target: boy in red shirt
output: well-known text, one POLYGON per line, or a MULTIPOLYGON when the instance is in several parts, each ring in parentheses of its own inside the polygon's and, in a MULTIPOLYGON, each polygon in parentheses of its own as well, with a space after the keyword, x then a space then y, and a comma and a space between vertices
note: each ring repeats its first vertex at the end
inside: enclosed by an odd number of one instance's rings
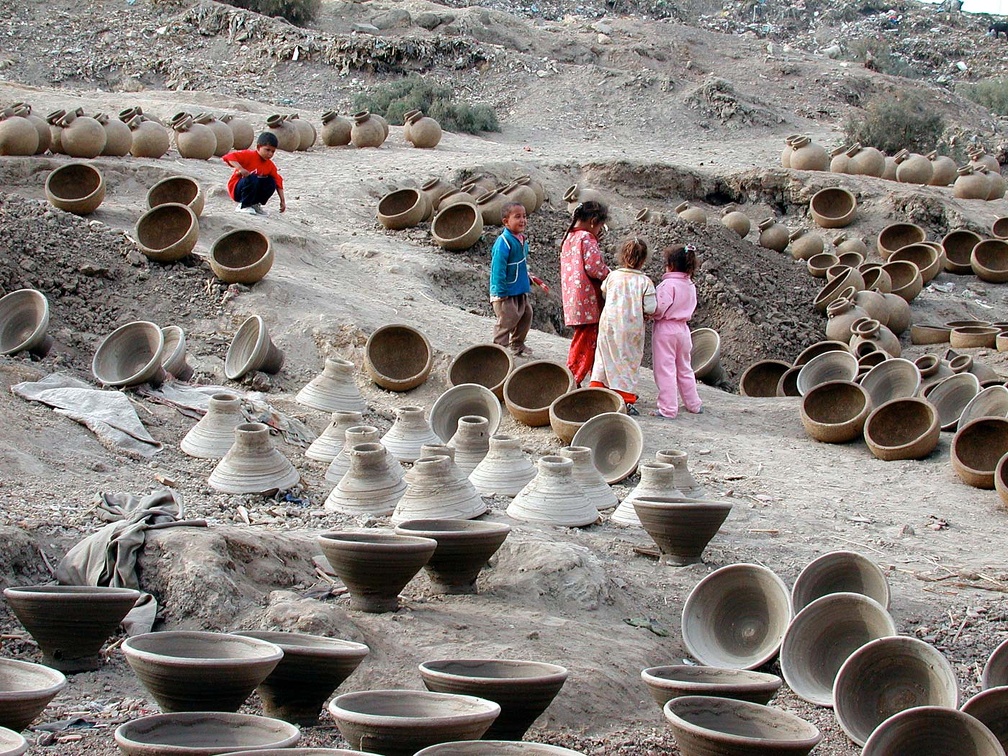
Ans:
POLYGON ((272 160, 278 146, 277 136, 270 132, 262 132, 257 139, 255 148, 230 152, 221 157, 224 162, 235 169, 228 182, 228 194, 239 204, 235 211, 251 214, 267 215, 263 207, 275 191, 279 198, 281 214, 286 211, 286 202, 283 188, 283 180, 272 160))

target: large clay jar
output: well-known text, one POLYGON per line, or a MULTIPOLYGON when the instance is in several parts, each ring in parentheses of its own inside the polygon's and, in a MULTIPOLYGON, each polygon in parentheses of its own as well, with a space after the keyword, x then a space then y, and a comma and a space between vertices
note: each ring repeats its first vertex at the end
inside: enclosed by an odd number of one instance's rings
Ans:
POLYGON ((534 465, 521 448, 521 443, 516 437, 500 434, 490 435, 488 453, 470 474, 469 480, 481 494, 490 496, 494 495, 515 496, 535 477, 536 469, 534 465))
POLYGON ((35 127, 38 134, 38 145, 35 151, 36 155, 45 153, 49 149, 51 140, 51 134, 50 127, 46 120, 32 112, 32 107, 26 103, 18 103, 13 108, 14 114, 28 119, 35 127))
POLYGON ((915 153, 911 153, 907 150, 903 150, 895 156, 897 165, 896 178, 897 182, 921 185, 926 185, 930 183, 933 173, 931 163, 925 156, 915 153))
POLYGON ((350 451, 350 468, 326 499, 324 506, 326 510, 352 514, 366 514, 374 516, 386 516, 392 513, 406 489, 406 481, 393 473, 390 468, 387 451, 379 442, 355 445, 350 451))
POLYGON ((335 111, 327 111, 322 114, 321 123, 322 123, 321 136, 322 142, 327 146, 344 146, 350 144, 352 125, 349 120, 340 116, 335 111))
POLYGON ((45 119, 49 125, 50 131, 50 150, 55 154, 65 154, 61 142, 62 127, 61 120, 66 113, 62 108, 48 113, 45 119))
POLYGON ((886 167, 886 158, 880 151, 873 147, 862 147, 859 143, 851 146, 847 153, 849 159, 848 164, 848 173, 858 175, 865 175, 877 177, 882 177, 886 167))
POLYGON ((985 200, 990 190, 990 186, 986 176, 976 172, 969 165, 958 169, 953 189, 954 196, 961 199, 980 199, 985 200))
POLYGON ((978 147, 968 152, 971 159, 970 165, 975 169, 983 167, 992 172, 1000 173, 1001 166, 995 157, 986 152, 983 147, 978 147))
POLYGON ((465 189, 451 189, 443 194, 438 204, 438 210, 443 211, 452 206, 458 204, 469 204, 476 208, 476 197, 484 192, 480 189, 473 188, 472 191, 465 189), (476 191, 476 194, 471 193, 476 191))
POLYGON ((293 488, 300 480, 300 474, 279 450, 275 448, 269 434, 269 427, 261 422, 240 423, 235 429, 235 442, 211 473, 208 482, 211 488, 224 493, 268 495, 273 492, 293 488))
POLYGON ((313 146, 317 138, 317 133, 315 129, 309 121, 302 119, 297 113, 287 116, 288 123, 294 127, 299 137, 299 142, 296 151, 306 151, 313 146))
POLYGON ((278 141, 278 149, 289 152, 297 150, 300 144, 300 136, 297 129, 285 116, 278 114, 273 114, 267 118, 267 131, 274 134, 278 141))
POLYGON ((411 464, 421 457, 421 449, 424 444, 434 444, 441 443, 441 439, 435 434, 425 416, 423 408, 418 406, 405 406, 396 409, 396 419, 390 429, 381 437, 381 442, 388 451, 392 455, 399 461, 411 464))
POLYGON ((206 160, 214 156, 217 140, 213 132, 208 126, 196 122, 189 116, 176 122, 173 127, 176 133, 175 142, 180 155, 184 158, 206 160))
MULTIPOLYGON (((863 354, 867 347, 861 346, 867 343, 873 345, 873 349, 878 349, 887 353, 893 357, 899 357, 901 353, 901 347, 898 339, 891 331, 876 320, 870 318, 866 318, 852 325, 852 334, 850 342, 851 350, 855 355, 863 354)), ((873 351, 871 348, 866 351, 873 351)))
POLYGON ((484 222, 482 214, 475 204, 467 201, 448 201, 453 196, 457 199, 462 197, 469 198, 470 195, 455 191, 442 197, 440 210, 431 223, 432 238, 440 248, 450 251, 462 251, 470 248, 481 238, 484 228, 484 222))
POLYGON ((790 156, 789 165, 790 169, 816 171, 829 171, 830 158, 825 149, 820 145, 812 142, 810 138, 805 135, 791 141, 792 152, 790 156))
POLYGON ((399 524, 410 520, 425 519, 433 520, 454 519, 470 520, 487 512, 487 505, 470 481, 465 477, 460 475, 457 467, 449 456, 424 453, 404 477, 405 489, 392 513, 392 523, 399 524))
POLYGON ((546 202, 546 193, 545 188, 540 181, 531 178, 528 174, 517 176, 512 183, 527 186, 532 190, 536 197, 536 201, 535 206, 532 212, 536 211, 546 202))
POLYGON ((740 211, 736 210, 726 213, 721 220, 722 224, 736 233, 741 238, 745 238, 748 234, 751 228, 751 221, 745 214, 740 211))
POLYGON ((827 306, 828 320, 825 329, 826 338, 833 340, 848 342, 851 337, 851 327, 854 322, 862 318, 868 317, 868 313, 848 299, 836 299, 827 306))
POLYGON ((99 122, 93 118, 83 115, 82 109, 66 113, 60 121, 62 128, 60 139, 63 152, 73 157, 86 158, 94 158, 101 154, 105 146, 106 135, 105 130, 99 122))
POLYGON ((797 134, 793 134, 785 137, 785 145, 782 151, 780 159, 781 168, 790 168, 790 158, 793 151, 792 142, 801 136, 797 134))
POLYGON ((939 156, 936 151, 932 151, 925 156, 931 161, 932 172, 932 176, 929 183, 933 186, 947 186, 955 180, 957 175, 957 167, 953 159, 948 156, 943 155, 939 156))
POLYGON ((234 395, 219 392, 210 397, 206 414, 189 430, 180 443, 181 451, 190 456, 203 459, 222 459, 235 442, 235 428, 245 422, 240 400, 234 395))
POLYGON ((1001 458, 1008 454, 1008 417, 979 417, 959 427, 953 439, 950 450, 950 457, 952 468, 963 482, 971 486, 989 490, 994 490, 995 471, 1001 458))
POLYGON ((295 398, 298 403, 324 412, 348 412, 363 413, 367 408, 354 378, 356 367, 353 362, 338 357, 326 358, 322 373, 318 375, 299 391, 295 398))
POLYGON ((170 138, 168 130, 162 125, 150 120, 146 120, 143 116, 137 115, 127 123, 132 133, 132 141, 129 153, 134 157, 160 158, 167 152, 170 146, 170 138))
POLYGON ((844 174, 849 173, 849 158, 847 154, 847 147, 841 146, 834 149, 830 154, 830 160, 829 171, 835 173, 844 174))
POLYGON ((427 196, 433 210, 438 211, 442 197, 452 191, 454 187, 449 183, 439 178, 432 178, 425 182, 421 186, 421 191, 427 196))
POLYGON ((230 114, 221 115, 220 121, 225 124, 232 130, 233 148, 237 150, 247 149, 251 146, 255 136, 253 127, 248 121, 230 114))
POLYGON ((686 222, 691 224, 702 225, 706 224, 707 216, 703 210, 684 201, 680 203, 674 208, 679 218, 686 222))
POLYGON ((999 171, 985 171, 989 181, 989 188, 986 200, 992 200, 1000 199, 1004 196, 1005 190, 1005 182, 999 171))
POLYGON ((213 132, 216 140, 216 146, 214 152, 214 156, 221 157, 234 149, 234 135, 232 129, 226 124, 218 120, 208 113, 204 113, 199 115, 194 119, 196 122, 206 126, 213 132))
POLYGON ((619 502, 618 498, 593 462, 594 454, 592 448, 580 446, 566 446, 559 451, 560 456, 570 459, 575 463, 573 473, 575 481, 582 489, 586 498, 593 503, 599 511, 616 507, 619 502))
POLYGON ((794 259, 805 261, 817 254, 823 252, 823 241, 822 237, 815 233, 807 231, 799 228, 794 230, 789 237, 790 247, 790 254, 794 259))
POLYGON ((495 190, 491 190, 477 197, 477 208, 481 214, 484 226, 490 225, 494 225, 498 226, 502 225, 502 214, 504 207, 511 202, 504 194, 495 190))
POLYGON ((455 459, 456 464, 463 474, 468 477, 489 451, 489 420, 483 416, 467 415, 459 418, 456 431, 446 444, 456 450, 455 459))
POLYGON ((758 227, 760 231, 758 242, 760 246, 782 253, 789 243, 790 233, 786 226, 777 222, 775 218, 769 217, 759 222, 758 227))
POLYGON ((892 288, 892 282, 889 274, 885 271, 880 263, 872 262, 859 264, 858 269, 861 274, 866 290, 881 294, 890 293, 892 288))
POLYGON ((582 490, 573 477, 573 461, 564 457, 548 455, 538 460, 538 474, 512 501, 507 509, 508 516, 516 519, 568 527, 582 527, 594 524, 599 519, 598 510, 584 495, 582 490))
POLYGON ((408 121, 410 125, 408 140, 417 148, 434 148, 440 141, 442 137, 442 130, 440 125, 436 120, 418 112, 411 116, 408 121))
POLYGON ((39 145, 39 133, 32 122, 25 117, 18 115, 11 109, 0 110, 0 156, 27 156, 34 155, 39 145))
POLYGON ((351 132, 351 140, 354 146, 359 148, 378 147, 385 141, 386 133, 381 121, 380 121, 366 110, 354 114, 351 132))
POLYGON ((531 214, 537 206, 537 198, 535 192, 530 186, 515 181, 507 185, 502 191, 510 202, 517 202, 525 208, 527 214, 531 214))

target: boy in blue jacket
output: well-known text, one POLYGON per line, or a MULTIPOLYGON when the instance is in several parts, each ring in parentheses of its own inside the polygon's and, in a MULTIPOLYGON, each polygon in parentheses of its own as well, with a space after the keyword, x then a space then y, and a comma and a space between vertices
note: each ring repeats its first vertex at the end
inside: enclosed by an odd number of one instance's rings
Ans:
POLYGON ((509 348, 517 356, 531 357, 533 351, 525 345, 525 339, 530 329, 533 311, 529 298, 530 282, 536 280, 528 273, 527 260, 529 246, 525 233, 527 222, 526 209, 519 203, 509 203, 503 208, 502 217, 504 229, 494 244, 491 255, 490 286, 490 298, 497 319, 492 342, 509 348))

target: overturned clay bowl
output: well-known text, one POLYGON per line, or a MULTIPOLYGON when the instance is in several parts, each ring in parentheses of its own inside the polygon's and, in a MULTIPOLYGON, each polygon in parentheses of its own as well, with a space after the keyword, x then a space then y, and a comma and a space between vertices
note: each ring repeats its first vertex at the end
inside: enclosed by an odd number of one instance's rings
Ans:
POLYGON ((86 215, 95 211, 104 199, 106 187, 103 175, 97 168, 85 163, 71 163, 53 170, 46 179, 45 193, 48 200, 55 208, 80 215, 86 215))
POLYGON ((668 665, 648 668, 641 671, 641 677, 655 701, 662 707, 671 699, 693 695, 733 698, 758 704, 767 704, 782 684, 781 678, 775 675, 745 670, 687 665, 668 665))
POLYGON ((122 588, 53 585, 9 588, 3 591, 14 613, 32 636, 41 650, 43 664, 65 673, 72 673, 97 669, 101 666, 100 650, 106 640, 115 632, 122 620, 133 607, 140 595, 139 591, 122 588))
POLYGON ((565 748, 546 744, 524 741, 512 741, 490 740, 481 739, 477 741, 469 741, 437 744, 423 749, 417 752, 416 756, 577 756, 582 753, 565 748))
POLYGON ((815 193, 810 201, 809 209, 815 223, 822 228, 840 228, 848 225, 853 221, 856 211, 857 204, 856 199, 850 191, 839 187, 829 187, 815 193))
POLYGON ((133 386, 148 382, 160 384, 165 374, 162 365, 162 357, 164 346, 164 335, 160 327, 149 321, 135 321, 119 327, 105 338, 96 350, 92 363, 92 372, 97 380, 107 386, 120 387, 133 386))
POLYGON ((600 387, 587 387, 571 391, 557 398, 549 407, 550 424, 554 432, 566 445, 570 445, 575 435, 585 422, 598 415, 609 412, 625 413, 624 400, 615 392, 609 389, 600 387))
POLYGON ((730 513, 732 506, 729 502, 698 500, 679 497, 662 497, 646 495, 633 499, 633 506, 641 525, 659 548, 664 562, 675 565, 695 564, 701 561, 702 553, 711 539, 715 536, 730 513))
POLYGON ((682 614, 682 631, 684 643, 692 656, 705 665, 738 669, 754 669, 775 658, 792 616, 789 591, 779 577, 767 568, 753 564, 733 564, 719 569, 708 575, 695 586, 685 602, 682 614))
POLYGON ((995 736, 1004 748, 1008 748, 1008 688, 1001 687, 983 691, 969 699, 961 708, 962 712, 974 717, 986 726, 995 736))
POLYGON ((954 709, 935 706, 922 706, 904 710, 888 718, 877 727, 866 742, 862 751, 862 756, 921 756, 925 754, 969 754, 973 756, 1002 756, 1005 752, 993 733, 975 717, 954 709))
POLYGON ((125 640, 121 647, 128 662, 140 681, 166 713, 189 711, 236 711, 253 691, 277 665, 284 653, 277 645, 257 639, 228 634, 198 631, 161 631, 134 636, 125 640))
POLYGON ((304 726, 315 726, 328 698, 339 685, 351 675, 369 652, 368 645, 345 640, 290 632, 270 631, 242 631, 234 634, 272 643, 283 650, 284 656, 270 674, 258 685, 257 690, 267 716, 304 726))
POLYGON ((886 261, 896 251, 908 245, 922 242, 926 240, 926 234, 923 228, 913 223, 897 222, 887 226, 878 234, 876 242, 879 255, 886 261))
POLYGON ((204 209, 204 195, 199 185, 194 179, 184 176, 175 176, 163 179, 152 186, 147 192, 146 201, 149 209, 163 204, 176 203, 188 206, 198 218, 204 209))
POLYGON ((365 348, 365 367, 373 382, 386 390, 402 392, 415 388, 423 383, 429 375, 433 364, 433 353, 432 348, 426 336, 418 330, 405 324, 391 324, 380 327, 369 336, 365 348))
POLYGON ((433 539, 439 544, 424 567, 435 588, 441 592, 451 594, 476 593, 475 581, 490 558, 501 546, 511 530, 507 524, 481 521, 453 519, 436 520, 432 519, 419 519, 402 522, 396 528, 396 534, 433 539))
POLYGON ((503 385, 514 366, 513 358, 508 350, 496 344, 478 344, 465 349, 454 358, 448 369, 448 382, 451 387, 463 384, 477 384, 490 389, 499 400, 503 400, 503 385))
POLYGON ((0 299, 0 354, 11 355, 27 350, 38 357, 44 357, 52 347, 53 341, 52 337, 47 335, 50 310, 48 301, 44 294, 34 289, 20 289, 9 293, 0 299))
POLYGON ((450 251, 461 251, 471 248, 479 239, 483 232, 484 226, 482 214, 475 204, 467 202, 462 202, 447 207, 439 212, 434 218, 431 225, 432 238, 441 248, 450 251))
POLYGON ((574 435, 570 446, 584 446, 592 449, 595 466, 609 485, 620 482, 635 472, 642 454, 644 441, 642 427, 630 416, 617 412, 611 412, 598 415, 586 421, 574 435))
POLYGON ((488 419, 487 435, 492 435, 497 432, 501 420, 502 414, 499 400, 492 390, 478 383, 463 383, 451 387, 438 397, 429 413, 431 429, 443 443, 448 443, 458 430, 459 421, 465 416, 473 416, 488 419))
POLYGON ((803 396, 816 387, 829 382, 843 381, 852 382, 856 376, 858 371, 857 357, 848 351, 828 351, 812 358, 809 362, 802 366, 797 378, 797 386, 799 393, 803 396))
POLYGON ((995 470, 1001 458, 1008 454, 1008 418, 983 417, 972 421, 956 432, 951 445, 950 456, 953 469, 963 482, 969 485, 984 489, 994 489, 995 470))
POLYGON ((274 263, 274 253, 269 238, 261 232, 251 229, 238 229, 225 234, 216 240, 211 248, 208 262, 215 276, 225 283, 253 284, 264 278, 274 263))
POLYGON ((386 756, 412 756, 422 748, 442 742, 480 739, 500 713, 500 705, 474 696, 410 690, 371 690, 340 695, 330 702, 328 708, 344 738, 350 743, 351 748, 378 752, 386 756))
POLYGON ((870 597, 888 610, 890 603, 890 589, 884 574, 875 562, 860 554, 848 551, 834 551, 816 558, 804 568, 796 579, 791 592, 794 611, 800 611, 813 601, 828 594, 842 592, 859 593, 870 597))
POLYGON ((941 243, 945 253, 944 268, 946 272, 958 275, 972 274, 971 256, 972 250, 982 239, 977 233, 964 229, 956 229, 946 234, 941 243))
POLYGON ((568 670, 562 666, 534 661, 503 659, 448 659, 424 662, 418 666, 425 685, 431 691, 475 696, 497 703, 502 710, 485 734, 485 739, 520 740, 532 724, 547 708, 563 686, 568 676, 568 670))
POLYGON ((937 446, 941 430, 938 413, 932 404, 926 400, 918 398, 895 399, 875 409, 865 422, 864 435, 866 444, 874 456, 885 461, 909 459, 920 459, 929 455, 937 446))
POLYGON ((177 203, 167 203, 153 208, 144 213, 137 222, 134 228, 134 238, 141 252, 150 259, 159 262, 173 262, 188 256, 195 246, 199 235, 199 226, 197 216, 188 206, 177 203))
POLYGON ((295 744, 300 739, 300 732, 294 725, 266 717, 224 712, 182 712, 141 717, 120 725, 114 732, 115 742, 127 756, 213 756, 251 748, 257 752, 270 748, 286 748, 295 744))
POLYGON ((4 727, 0 727, 0 756, 22 756, 27 750, 28 744, 24 737, 17 732, 4 727))
POLYGON ((49 703, 66 685, 66 678, 60 671, 41 665, 3 657, 0 661, 0 727, 8 728, 16 732, 20 732, 33 722, 49 703))
POLYGON ((509 412, 518 422, 533 427, 540 427, 549 424, 549 406, 559 397, 571 391, 574 387, 574 378, 566 366, 553 362, 540 360, 527 363, 516 368, 506 380, 503 391, 505 404, 509 412))
POLYGON ((664 716, 671 726, 680 752, 685 756, 800 756, 809 752, 823 737, 815 726, 788 712, 740 700, 707 696, 686 696, 669 700, 664 707, 664 716))
POLYGON ((1001 283, 1008 282, 1008 241, 997 239, 983 241, 977 244, 972 251, 970 260, 972 269, 975 275, 983 281, 994 283, 1001 283))
POLYGON ((779 360, 761 360, 749 366, 741 377, 739 386, 741 395, 748 397, 777 397, 776 391, 781 377, 792 365, 779 360))
POLYGON ((829 381, 813 388, 803 397, 800 409, 801 420, 807 434, 815 440, 826 443, 845 443, 860 437, 866 420, 871 411, 872 403, 865 389, 855 383, 848 381, 829 381))

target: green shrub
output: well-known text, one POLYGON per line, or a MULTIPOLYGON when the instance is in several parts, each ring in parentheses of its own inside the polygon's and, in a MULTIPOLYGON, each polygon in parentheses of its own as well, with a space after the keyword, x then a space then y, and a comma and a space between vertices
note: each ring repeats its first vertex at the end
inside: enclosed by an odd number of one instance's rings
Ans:
POLYGON ((964 96, 986 108, 990 111, 999 115, 1008 115, 1008 79, 1004 78, 987 79, 974 83, 965 83, 957 86, 957 91, 964 96))
POLYGON ((945 127, 943 117, 932 110, 922 96, 912 93, 878 96, 869 101, 861 118, 851 117, 845 127, 846 136, 848 143, 858 142, 876 147, 890 155, 904 148, 915 152, 926 153, 936 148, 943 134, 945 127))
POLYGON ((411 110, 419 110, 438 121, 445 130, 454 132, 475 133, 486 131, 500 131, 498 119, 493 109, 485 105, 471 106, 467 104, 454 102, 454 93, 451 86, 433 84, 415 75, 400 80, 379 86, 368 92, 358 95, 354 101, 354 109, 359 110, 365 109, 382 115, 392 123, 401 124, 405 113, 411 110))
POLYGON ((884 39, 870 38, 851 39, 847 44, 848 58, 862 64, 868 69, 891 75, 909 78, 920 78, 920 74, 905 60, 894 54, 888 43, 884 39))
POLYGON ((304 26, 313 21, 320 8, 321 0, 223 0, 230 5, 273 17, 281 17, 297 25, 304 26))

